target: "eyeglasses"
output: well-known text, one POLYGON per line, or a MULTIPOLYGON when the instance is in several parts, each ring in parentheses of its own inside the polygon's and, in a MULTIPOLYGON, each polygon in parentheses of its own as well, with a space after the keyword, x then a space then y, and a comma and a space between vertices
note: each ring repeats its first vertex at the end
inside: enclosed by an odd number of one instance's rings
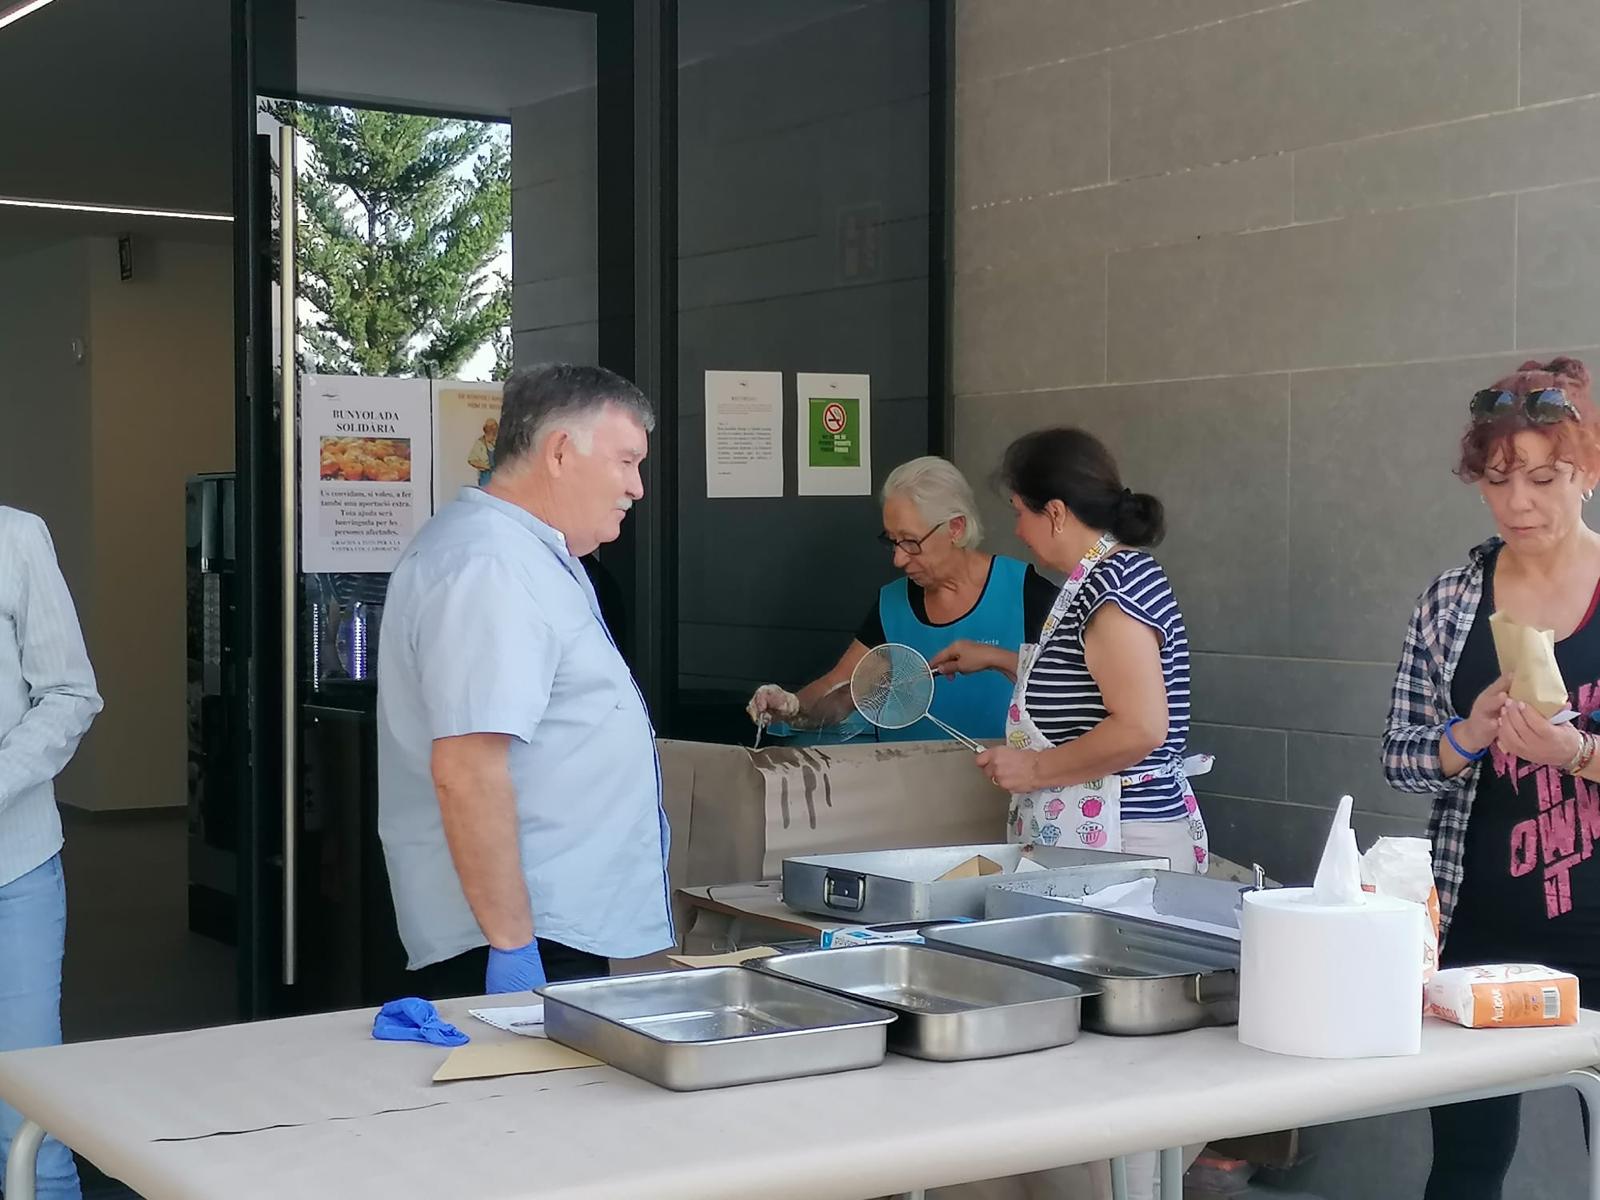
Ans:
POLYGON ((924 543, 948 522, 941 521, 920 539, 897 539, 893 537, 886 531, 880 532, 877 536, 877 540, 888 549, 901 551, 909 556, 921 555, 924 543))
POLYGON ((1514 412, 1519 408, 1530 422, 1537 425, 1550 425, 1567 418, 1578 419, 1579 415, 1561 388, 1548 387, 1520 395, 1514 392, 1496 389, 1484 389, 1474 394, 1470 403, 1470 412, 1474 423, 1483 423, 1495 420, 1514 412))

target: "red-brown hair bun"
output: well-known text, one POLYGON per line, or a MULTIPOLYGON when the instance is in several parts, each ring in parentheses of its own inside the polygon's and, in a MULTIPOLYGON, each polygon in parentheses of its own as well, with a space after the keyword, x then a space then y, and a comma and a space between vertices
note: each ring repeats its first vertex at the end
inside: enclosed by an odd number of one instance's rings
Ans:
POLYGON ((1491 464, 1501 459, 1509 463, 1516 461, 1515 437, 1530 429, 1551 439, 1556 460, 1571 463, 1584 473, 1600 469, 1600 425, 1591 395, 1589 370, 1581 360, 1568 356, 1559 356, 1548 361, 1526 360, 1515 372, 1489 385, 1493 390, 1504 391, 1521 398, 1547 388, 1560 388, 1578 416, 1549 424, 1537 424, 1530 420, 1524 407, 1518 403, 1493 420, 1469 423, 1461 442, 1461 454, 1455 474, 1467 482, 1478 482, 1491 464))

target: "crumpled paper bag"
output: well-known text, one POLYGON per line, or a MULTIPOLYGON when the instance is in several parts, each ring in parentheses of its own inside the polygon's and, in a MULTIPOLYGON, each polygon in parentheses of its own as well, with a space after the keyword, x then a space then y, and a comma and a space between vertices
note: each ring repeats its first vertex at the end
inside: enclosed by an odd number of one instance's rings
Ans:
POLYGON ((1528 704, 1549 720, 1567 707, 1567 689, 1555 660, 1553 631, 1525 627, 1496 612, 1489 618, 1501 672, 1512 676, 1510 697, 1528 704))

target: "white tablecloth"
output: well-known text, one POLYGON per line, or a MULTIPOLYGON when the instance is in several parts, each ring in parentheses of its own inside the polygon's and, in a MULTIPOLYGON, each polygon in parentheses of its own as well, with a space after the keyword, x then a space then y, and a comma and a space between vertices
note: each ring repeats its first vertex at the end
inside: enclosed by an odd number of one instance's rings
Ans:
MULTIPOLYGON (((1036 1170, 1141 1150, 1325 1122, 1543 1078, 1600 1063, 1600 1013, 1567 1030, 1474 1032, 1428 1022, 1422 1055, 1411 1058, 1326 1062, 1274 1056, 1239 1046, 1233 1029, 1205 1030, 1166 1038, 1116 1039, 1088 1035, 1071 1047, 1010 1058, 950 1065, 890 1056, 882 1068, 702 1093, 671 1093, 607 1067, 436 1085, 429 1078, 448 1051, 424 1045, 374 1042, 370 1037, 371 1009, 185 1033, 0 1054, 0 1096, 149 1200, 310 1200, 372 1196, 393 1200, 592 1200, 630 1196, 660 1200, 846 1200, 1036 1170)), ((466 1016, 477 999, 445 1002, 444 1014, 480 1040, 511 1038, 466 1016)))

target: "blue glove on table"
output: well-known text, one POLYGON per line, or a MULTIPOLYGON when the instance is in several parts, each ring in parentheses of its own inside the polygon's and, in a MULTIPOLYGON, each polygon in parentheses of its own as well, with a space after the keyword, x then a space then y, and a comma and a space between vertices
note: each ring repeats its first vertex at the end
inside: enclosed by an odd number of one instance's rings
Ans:
POLYGON ((489 995, 533 990, 546 984, 547 981, 536 938, 525 946, 514 950, 504 950, 490 946, 485 981, 485 990, 489 995))
POLYGON ((372 1036, 379 1040, 414 1041, 449 1047, 464 1045, 471 1039, 452 1025, 443 1021, 434 1005, 424 999, 409 997, 389 1002, 382 1007, 374 1019, 372 1036))

